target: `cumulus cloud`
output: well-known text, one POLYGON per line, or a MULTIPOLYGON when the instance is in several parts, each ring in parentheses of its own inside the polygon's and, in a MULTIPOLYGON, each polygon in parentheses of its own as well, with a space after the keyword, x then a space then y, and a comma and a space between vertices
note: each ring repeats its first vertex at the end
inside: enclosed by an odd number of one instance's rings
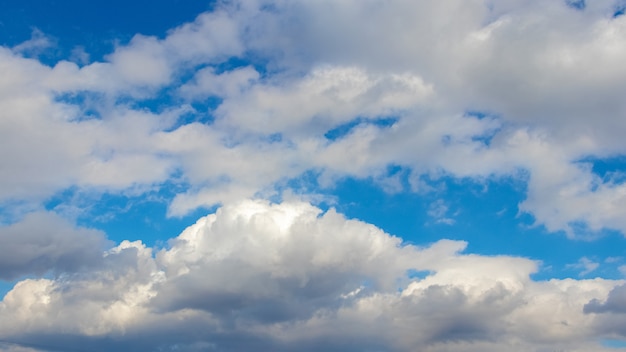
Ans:
MULTIPOLYGON (((535 2, 502 2, 487 5, 479 1, 455 1, 444 4, 395 2, 387 7, 373 2, 344 2, 340 4, 324 1, 313 3, 280 4, 265 12, 249 25, 257 29, 249 39, 252 47, 260 46, 267 52, 281 53, 273 57, 289 68, 310 72, 321 62, 337 66, 354 65, 376 72, 408 72, 417 77, 434 92, 426 103, 413 99, 421 113, 403 116, 402 128, 414 127, 406 131, 407 138, 390 137, 399 148, 385 148, 385 162, 406 163, 421 173, 440 168, 458 177, 509 174, 520 167, 530 172, 529 196, 521 209, 531 213, 551 231, 566 230, 571 237, 576 235, 575 223, 587 223, 590 231, 599 231, 604 227, 624 229, 619 210, 624 199, 621 184, 599 181, 579 160, 592 155, 600 158, 625 153, 619 136, 622 126, 616 126, 617 117, 624 114, 623 100, 619 95, 625 72, 619 63, 624 59, 624 46, 618 35, 625 29, 623 16, 613 18, 614 6, 610 1, 595 4, 579 12, 561 1, 535 2), (437 122, 429 117, 434 110, 474 109, 493 113, 505 128, 493 136, 496 142, 485 148, 479 144, 452 145, 431 155, 439 162, 422 166, 429 160, 418 153, 409 160, 399 157, 403 151, 443 149, 436 145, 425 148, 406 148, 423 131, 428 131, 437 122), (264 40, 279 34, 283 40, 264 40), (463 19, 449 14, 464 13, 463 19), (539 155, 531 151, 542 149, 539 155), (519 139, 527 133, 530 138, 519 139), (598 206, 587 207, 590 202, 598 206)), ((369 163, 376 163, 375 156, 364 147, 357 150, 336 148, 333 154, 358 154, 369 163)), ((322 106, 309 116, 328 116, 322 106)), ((299 110, 283 116, 297 116, 307 110, 299 110)), ((293 89, 283 99, 293 101, 293 89)), ((284 103, 273 109, 278 116, 284 103)), ((454 124, 449 124, 443 130, 454 130, 454 124)), ((272 95, 267 104, 279 99, 272 95)), ((362 135, 361 140, 366 145, 370 142, 362 135)), ((490 129, 483 129, 475 134, 481 135, 490 129)), ((366 90, 365 79, 359 86, 366 90)), ((332 111, 341 111, 342 104, 332 111)))
MULTIPOLYGON (((539 264, 527 258, 465 254, 466 242, 441 240, 426 247, 410 245, 374 226, 303 202, 272 203, 245 198, 271 198, 301 175, 311 172, 322 194, 344 177, 372 179, 389 192, 438 190, 424 181, 447 177, 477 181, 520 178, 527 186, 518 210, 529 213, 549 231, 565 231, 571 238, 612 228, 626 233, 626 184, 618 177, 602 177, 593 172, 593 160, 626 154, 624 117, 626 80, 626 16, 614 17, 615 1, 593 1, 577 9, 560 0, 486 2, 482 0, 421 1, 228 1, 159 37, 138 34, 95 63, 78 47, 69 59, 49 66, 34 58, 53 41, 37 30, 31 40, 11 48, 0 48, 0 206, 11 208, 20 221, 0 227, 0 279, 11 280, 24 276, 0 302, 0 351, 69 350, 78 345, 93 351, 115 350, 430 351, 608 351, 598 338, 626 338, 624 281, 597 279, 531 280, 539 264), (74 225, 51 212, 31 212, 57 192, 73 188, 99 194, 157 189, 169 181, 183 189, 170 199, 168 215, 181 216, 201 206, 225 205, 170 240, 164 249, 153 249, 140 242, 123 241, 110 250, 103 233, 74 225), (389 166, 399 167, 407 173, 389 175, 389 166), (164 105, 147 109, 155 99, 164 105)), ((440 198, 426 212, 434 221, 453 224, 448 203, 440 198)), ((581 277, 593 273, 599 265, 585 256, 575 265, 581 277)))
POLYGON ((251 200, 223 206, 214 214, 201 218, 156 253, 139 242, 125 242, 103 253, 103 263, 89 271, 56 279, 30 279, 19 282, 0 302, 0 336, 2 340, 42 350, 68 350, 79 344, 88 350, 248 350, 252 347, 279 351, 298 350, 308 351, 321 350, 361 351, 365 350, 486 351, 508 350, 519 351, 552 349, 605 351, 595 339, 594 331, 600 322, 589 314, 589 302, 613 301, 622 282, 601 279, 534 281, 528 276, 537 270, 537 264, 529 259, 503 256, 491 257, 463 253, 465 242, 442 240, 427 247, 408 245, 370 224, 346 218, 332 209, 325 212, 307 203, 289 202, 278 204, 251 200), (425 272, 422 278, 411 276, 410 272, 425 272))
POLYGON ((612 289, 604 303, 596 299, 590 301, 584 308, 585 313, 626 313, 626 286, 621 285, 612 289))
MULTIPOLYGON (((526 199, 519 206, 550 231, 564 231, 571 237, 613 229, 626 230, 624 183, 618 179, 604 179, 593 173, 587 160, 625 154, 623 124, 616 123, 626 111, 620 92, 624 91, 626 50, 622 40, 626 17, 613 17, 615 3, 604 0, 578 9, 557 1, 510 1, 487 4, 483 1, 419 2, 294 2, 249 1, 223 3, 191 22, 170 30, 164 38, 137 35, 105 57, 104 62, 83 63, 82 67, 64 60, 51 67, 23 56, 18 48, 0 50, 0 106, 3 112, 2 159, 9 171, 1 175, 0 199, 40 202, 54 193, 73 186, 117 193, 132 187, 158 185, 174 178, 189 187, 171 201, 170 215, 182 215, 195 208, 273 192, 277 185, 311 170, 320 176, 319 184, 330 188, 339 177, 375 178, 382 186, 394 183, 385 176, 388 165, 406 167, 413 190, 424 188, 422 177, 435 178, 442 175, 480 180, 522 176, 528 183, 526 199), (172 102, 155 112, 139 107, 145 98, 172 102), (183 124, 185 114, 202 115, 207 123, 183 124), (202 103, 214 98, 218 102, 202 111, 183 104, 202 103), (229 68, 230 58, 245 62, 246 66, 229 68)), ((398 192, 399 186, 385 188, 398 192)))

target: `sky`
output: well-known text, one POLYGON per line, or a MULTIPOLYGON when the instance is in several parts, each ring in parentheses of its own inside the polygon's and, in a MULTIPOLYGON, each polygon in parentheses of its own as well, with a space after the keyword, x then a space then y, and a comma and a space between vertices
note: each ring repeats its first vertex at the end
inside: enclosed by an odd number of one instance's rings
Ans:
POLYGON ((0 352, 83 351, 424 351, 429 352, 514 351, 617 351, 626 350, 626 38, 626 2, 619 0, 482 0, 416 1, 344 0, 340 1, 60 0, 3 0, 0 5, 0 352))

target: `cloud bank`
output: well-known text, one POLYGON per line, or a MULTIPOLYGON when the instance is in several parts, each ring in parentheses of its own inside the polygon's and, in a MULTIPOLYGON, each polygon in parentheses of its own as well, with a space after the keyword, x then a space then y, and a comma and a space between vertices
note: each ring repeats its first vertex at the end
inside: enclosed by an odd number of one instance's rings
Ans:
POLYGON ((604 312, 616 310, 623 282, 599 279, 534 281, 528 277, 537 269, 537 263, 527 259, 507 256, 491 257, 463 253, 465 242, 442 240, 427 247, 408 245, 370 224, 346 218, 332 209, 325 212, 307 203, 289 202, 278 204, 249 200, 220 208, 216 213, 202 218, 170 241, 167 248, 154 252, 140 242, 125 242, 103 253, 103 259, 98 267, 87 272, 65 275, 56 279, 30 279, 19 282, 0 304, 0 316, 13 318, 0 323, 1 340, 15 342, 25 341, 45 349, 105 351, 110 349, 175 350, 246 350, 252 348, 279 350, 362 350, 490 351, 505 350, 520 351, 552 349, 602 351, 597 332, 603 332, 604 312))

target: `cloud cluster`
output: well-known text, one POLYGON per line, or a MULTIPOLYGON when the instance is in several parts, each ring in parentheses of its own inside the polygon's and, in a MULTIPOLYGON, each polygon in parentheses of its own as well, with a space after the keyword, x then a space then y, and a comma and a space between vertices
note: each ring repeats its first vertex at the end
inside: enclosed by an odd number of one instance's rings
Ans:
POLYGON ((293 202, 273 204, 263 201, 244 201, 221 208, 214 214, 202 218, 170 241, 167 248, 154 252, 139 242, 124 242, 104 253, 102 262, 96 269, 53 279, 29 279, 19 282, 0 302, 0 340, 41 350, 71 350, 77 345, 86 350, 246 350, 252 347, 267 350, 328 350, 361 351, 366 350, 485 351, 572 350, 603 351, 596 333, 601 330, 604 312, 620 313, 621 281, 601 280, 556 280, 536 282, 528 278, 537 268, 537 263, 526 259, 506 256, 490 257, 462 253, 466 243, 442 240, 424 248, 408 245, 370 224, 348 219, 331 209, 325 212, 307 203, 293 202))
MULTIPOLYGON (((595 173, 593 162, 625 155, 626 69, 626 16, 618 15, 620 3, 612 0, 577 3, 558 0, 344 1, 257 1, 221 1, 215 10, 168 32, 163 38, 138 34, 98 62, 88 62, 88 53, 77 51, 81 64, 63 60, 50 67, 37 59, 38 52, 56 43, 37 30, 31 40, 12 48, 0 47, 0 280, 22 278, 0 302, 0 351, 97 350, 448 351, 608 351, 601 339, 626 338, 624 282, 601 279, 533 281, 530 277, 540 264, 528 259, 505 256, 488 257, 464 253, 465 242, 442 240, 424 248, 408 245, 372 225, 300 202, 271 203, 249 198, 273 198, 304 174, 313 176, 321 194, 342 178, 373 179, 388 191, 437 191, 427 183, 445 177, 481 182, 513 177, 525 183, 525 200, 517 206, 551 231, 564 231, 572 237, 613 229, 626 233, 626 184, 623 172, 595 173), (102 232, 76 226, 43 206, 59 192, 137 194, 174 184, 180 191, 169 199, 169 216, 182 216, 199 207, 226 204, 215 213, 202 218, 159 250, 139 242, 124 241, 110 249, 102 232), (401 167, 406 173, 389 175, 389 167, 401 167)), ((427 213, 435 222, 454 223, 444 196, 427 213)), ((599 265, 585 256, 576 265, 589 276, 599 265)), ((61 199, 60 210, 73 200, 61 199)))
MULTIPOLYGON (((617 123, 626 112, 626 106, 620 94, 626 81, 626 71, 621 63, 626 57, 626 48, 622 40, 626 27, 624 16, 615 16, 620 2, 602 1, 580 7, 556 0, 521 2, 454 1, 443 4, 432 2, 415 3, 399 1, 387 6, 375 1, 363 3, 358 1, 281 4, 253 24, 259 37, 272 38, 282 33, 282 41, 265 41, 255 37, 253 42, 271 52, 279 53, 274 58, 285 66, 307 71, 314 70, 321 63, 344 67, 361 67, 367 71, 386 74, 405 73, 417 78, 431 93, 421 102, 419 94, 413 94, 415 106, 400 117, 398 128, 403 134, 385 130, 378 139, 359 136, 360 149, 342 149, 363 155, 369 166, 379 167, 376 150, 384 150, 384 162, 410 166, 417 174, 441 170, 457 177, 489 177, 495 175, 511 175, 521 168, 529 173, 528 197, 520 209, 532 214, 551 231, 564 230, 576 236, 576 224, 584 223, 593 232, 604 228, 625 229, 620 210, 624 206, 623 183, 613 178, 603 179, 592 173, 588 164, 579 161, 587 159, 612 157, 625 154, 622 136, 624 125, 617 123), (468 110, 482 112, 495 118, 498 128, 483 121, 459 128, 462 134, 455 135, 457 125, 470 124, 467 118, 451 118, 468 110), (487 145, 473 141, 486 137, 487 145)), ((327 116, 320 108, 312 116, 327 116)))
MULTIPOLYGON (((626 28, 624 16, 613 16, 617 4, 606 0, 579 8, 557 0, 522 2, 453 1, 448 3, 399 1, 384 5, 376 1, 316 2, 231 2, 167 33, 165 38, 136 35, 128 44, 120 45, 103 61, 80 66, 64 60, 52 67, 21 56, 24 45, 0 51, 2 127, 2 159, 8 171, 1 176, 0 201, 40 201, 71 186, 103 192, 158 185, 173 179, 186 184, 188 190, 171 203, 170 214, 179 216, 197 207, 273 192, 276 185, 313 170, 321 176, 320 185, 331 186, 337 177, 385 179, 388 165, 401 165, 410 170, 409 180, 415 190, 425 174, 432 179, 442 175, 476 179, 525 176, 529 193, 519 209, 531 214, 551 231, 563 230, 575 237, 581 228, 594 232, 607 228, 624 231, 624 185, 619 174, 606 178, 592 173, 589 161, 626 154, 622 138, 624 125, 617 123, 626 111, 620 92, 624 90, 626 49, 621 39, 626 28), (150 110, 141 104, 152 99, 161 99, 163 106, 150 110), (229 68, 233 58, 247 62, 248 66, 229 68), (209 123, 184 123, 189 115, 209 123), (197 109, 212 98, 216 105, 197 109)), ((33 41, 46 39, 39 31, 33 41)))

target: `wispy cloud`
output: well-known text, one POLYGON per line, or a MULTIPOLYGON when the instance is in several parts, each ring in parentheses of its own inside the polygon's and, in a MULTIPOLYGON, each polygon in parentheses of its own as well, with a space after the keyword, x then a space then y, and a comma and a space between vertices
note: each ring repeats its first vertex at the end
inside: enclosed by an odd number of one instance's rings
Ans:
POLYGON ((581 257, 578 262, 574 264, 569 264, 567 267, 574 269, 578 269, 581 270, 579 274, 580 277, 586 276, 591 273, 595 271, 600 267, 600 263, 596 262, 593 261, 586 257, 581 257))

